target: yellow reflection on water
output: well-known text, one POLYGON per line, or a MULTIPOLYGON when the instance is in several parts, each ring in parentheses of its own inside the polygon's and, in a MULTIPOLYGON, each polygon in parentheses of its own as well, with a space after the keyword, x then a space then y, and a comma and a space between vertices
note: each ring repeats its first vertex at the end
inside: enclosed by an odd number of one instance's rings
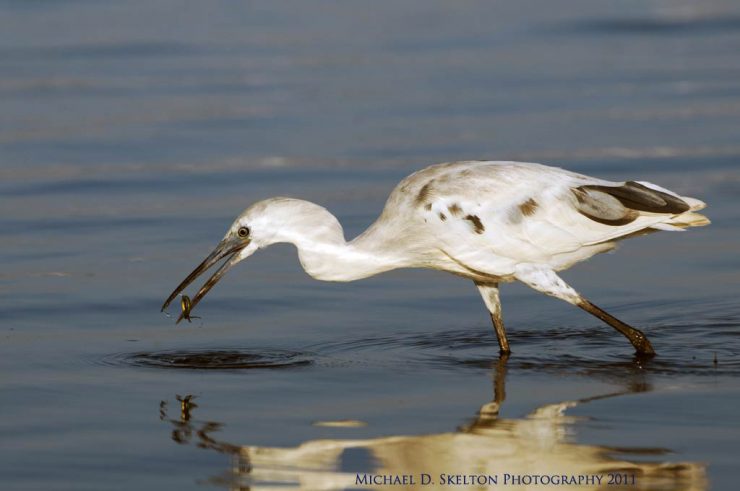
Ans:
MULTIPOLYGON (((180 418, 170 419, 167 414, 167 403, 163 401, 160 407, 160 418, 173 424, 172 439, 179 443, 194 443, 201 447, 232 455, 233 467, 221 476, 209 478, 207 482, 235 490, 338 490, 342 489, 415 490, 455 489, 460 490, 508 489, 512 490, 577 489, 582 491, 607 489, 696 491, 709 489, 704 466, 694 462, 637 462, 619 459, 615 455, 620 449, 573 443, 568 436, 574 418, 566 415, 566 410, 590 401, 648 390, 645 385, 636 385, 625 391, 541 406, 523 419, 504 419, 498 417, 505 395, 506 358, 502 358, 496 367, 493 400, 481 407, 472 422, 454 431, 420 436, 395 436, 366 439, 311 440, 293 448, 264 447, 227 443, 212 437, 223 425, 213 422, 197 422, 192 419, 193 398, 177 396, 180 418), (361 449, 370 455, 375 468, 359 473, 341 471, 342 454, 350 449, 361 449)), ((641 449, 638 453, 658 456, 668 452, 663 449, 641 449)))

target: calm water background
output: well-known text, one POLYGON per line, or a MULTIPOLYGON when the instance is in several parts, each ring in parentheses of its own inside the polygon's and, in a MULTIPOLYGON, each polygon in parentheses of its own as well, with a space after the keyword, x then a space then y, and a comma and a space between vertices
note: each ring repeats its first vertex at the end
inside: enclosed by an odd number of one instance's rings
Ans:
MULTIPOLYGON (((276 245, 231 272, 197 309, 203 320, 179 327, 158 312, 162 300, 220 239, 232 219, 251 202, 274 194, 315 200, 337 214, 350 238, 372 223, 393 185, 407 173, 430 163, 464 159, 530 159, 608 178, 649 180, 707 201, 712 226, 682 234, 660 233, 623 243, 618 253, 599 256, 563 275, 596 303, 648 332, 660 355, 649 363, 635 362, 626 340, 580 310, 512 284, 501 293, 514 354, 508 362, 501 416, 516 421, 544 404, 622 392, 569 410, 568 441, 606 447, 630 461, 703 463, 712 489, 734 489, 740 444, 740 327, 738 234, 740 176, 740 5, 733 1, 298 2, 51 1, 5 0, 0 2, 0 482, 1 489, 193 489, 235 486, 228 449, 198 449, 198 436, 180 445, 172 437, 180 416, 176 395, 196 394, 192 419, 222 423, 217 438, 235 445, 289 447, 316 440, 448 433, 466 424, 493 395, 497 346, 483 305, 471 282, 432 271, 398 271, 349 285, 314 282, 301 271, 292 248, 276 245), (259 360, 285 369, 189 370, 147 365, 209 361, 217 353, 225 363, 259 360), (361 428, 326 428, 312 422, 353 418, 368 423, 361 428)), ((338 471, 370 471, 376 465, 366 454, 345 452, 338 471)))

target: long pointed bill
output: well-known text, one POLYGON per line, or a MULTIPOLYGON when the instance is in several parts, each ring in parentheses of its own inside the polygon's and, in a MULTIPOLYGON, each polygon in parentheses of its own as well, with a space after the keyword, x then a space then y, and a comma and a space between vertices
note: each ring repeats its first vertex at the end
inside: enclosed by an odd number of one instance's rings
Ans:
POLYGON ((221 277, 234 264, 238 262, 239 252, 249 244, 249 240, 236 242, 232 239, 224 239, 218 245, 174 290, 163 304, 161 310, 164 311, 174 299, 196 279, 201 275, 227 256, 231 256, 227 262, 210 278, 204 287, 210 283, 210 286, 204 291, 201 289, 193 300, 191 308, 195 306, 200 299, 221 277), (225 268, 228 263, 232 263, 231 265, 225 268))
POLYGON ((241 260, 239 253, 235 253, 220 266, 216 271, 204 284, 193 298, 191 301, 189 310, 181 312, 176 322, 177 323, 181 322, 199 302, 210 290, 225 274, 230 269, 241 260))

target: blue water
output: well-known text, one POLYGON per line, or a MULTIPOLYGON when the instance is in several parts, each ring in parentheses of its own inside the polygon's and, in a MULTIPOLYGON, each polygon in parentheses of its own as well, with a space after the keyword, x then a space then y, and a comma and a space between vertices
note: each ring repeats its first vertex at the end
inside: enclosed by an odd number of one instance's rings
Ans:
POLYGON ((734 1, 506 2, 148 2, 0 0, 0 255, 0 486, 4 489, 259 489, 280 483, 306 489, 346 489, 356 472, 428 473, 513 472, 530 459, 540 459, 527 472, 626 469, 639 483, 619 489, 733 489, 739 444, 740 325, 737 198, 740 194, 740 7, 734 1), (595 303, 647 332, 660 355, 651 361, 635 360, 627 341, 584 312, 515 284, 501 293, 513 355, 500 361, 490 322, 476 290, 465 280, 433 271, 397 271, 352 284, 319 283, 303 274, 291 246, 274 246, 234 269, 196 309, 201 319, 178 327, 158 309, 171 290, 215 245, 235 216, 254 201, 279 194, 316 201, 336 214, 351 238, 373 222, 396 181, 430 163, 474 158, 539 161, 606 178, 648 180, 707 202, 711 226, 679 234, 660 233, 623 242, 616 253, 597 256, 562 275, 595 303), (318 423, 357 420, 355 426, 322 426, 318 423), (565 402, 560 416, 546 409, 565 402))

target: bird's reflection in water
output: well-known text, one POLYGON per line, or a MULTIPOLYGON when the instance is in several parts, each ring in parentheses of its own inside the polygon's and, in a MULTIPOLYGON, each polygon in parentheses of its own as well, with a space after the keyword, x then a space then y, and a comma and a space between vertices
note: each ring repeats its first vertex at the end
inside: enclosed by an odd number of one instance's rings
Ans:
POLYGON ((195 407, 192 396, 175 397, 180 406, 180 418, 169 418, 167 401, 160 404, 160 418, 173 424, 172 439, 180 444, 192 443, 200 447, 228 454, 233 458, 232 469, 221 476, 208 479, 209 484, 222 486, 234 490, 283 489, 328 490, 368 488, 375 489, 439 489, 476 490, 503 487, 514 490, 535 489, 572 489, 677 490, 688 491, 708 489, 704 466, 697 463, 638 462, 621 459, 615 455, 660 456, 670 451, 658 448, 625 449, 573 443, 569 437, 569 429, 575 419, 565 415, 566 409, 595 400, 651 390, 641 378, 628 380, 625 390, 587 398, 542 406, 523 419, 499 419, 499 411, 505 398, 506 357, 501 357, 495 367, 493 401, 482 406, 475 417, 454 432, 417 436, 394 436, 369 439, 313 440, 292 448, 263 447, 226 443, 213 436, 223 426, 218 423, 193 419, 192 412, 195 407), (551 486, 512 481, 505 483, 505 474, 512 476, 603 476, 601 481, 576 485, 560 484, 551 486), (360 473, 341 471, 343 453, 361 450, 369 453, 375 466, 360 473), (369 476, 412 476, 414 483, 365 485, 361 482, 366 471, 369 476), (621 477, 627 484, 607 485, 610 474, 621 477), (454 476, 454 483, 442 484, 441 475, 454 476), (494 484, 481 476, 497 476, 498 484, 494 484), (422 483, 422 474, 430 475, 431 483, 422 483))
MULTIPOLYGON (((168 414, 168 401, 160 401, 160 419, 169 422, 174 426, 171 435, 172 440, 180 444, 186 444, 193 443, 193 434, 197 438, 194 443, 200 448, 210 449, 229 454, 238 456, 242 450, 241 446, 231 444, 214 439, 211 434, 219 431, 224 426, 220 423, 211 421, 201 422, 191 421, 192 417, 192 411, 199 406, 192 401, 196 396, 188 395, 184 396, 176 395, 176 400, 180 406, 180 414, 179 419, 170 418, 168 414)), ((250 469, 247 467, 244 471, 248 473, 250 469)))

